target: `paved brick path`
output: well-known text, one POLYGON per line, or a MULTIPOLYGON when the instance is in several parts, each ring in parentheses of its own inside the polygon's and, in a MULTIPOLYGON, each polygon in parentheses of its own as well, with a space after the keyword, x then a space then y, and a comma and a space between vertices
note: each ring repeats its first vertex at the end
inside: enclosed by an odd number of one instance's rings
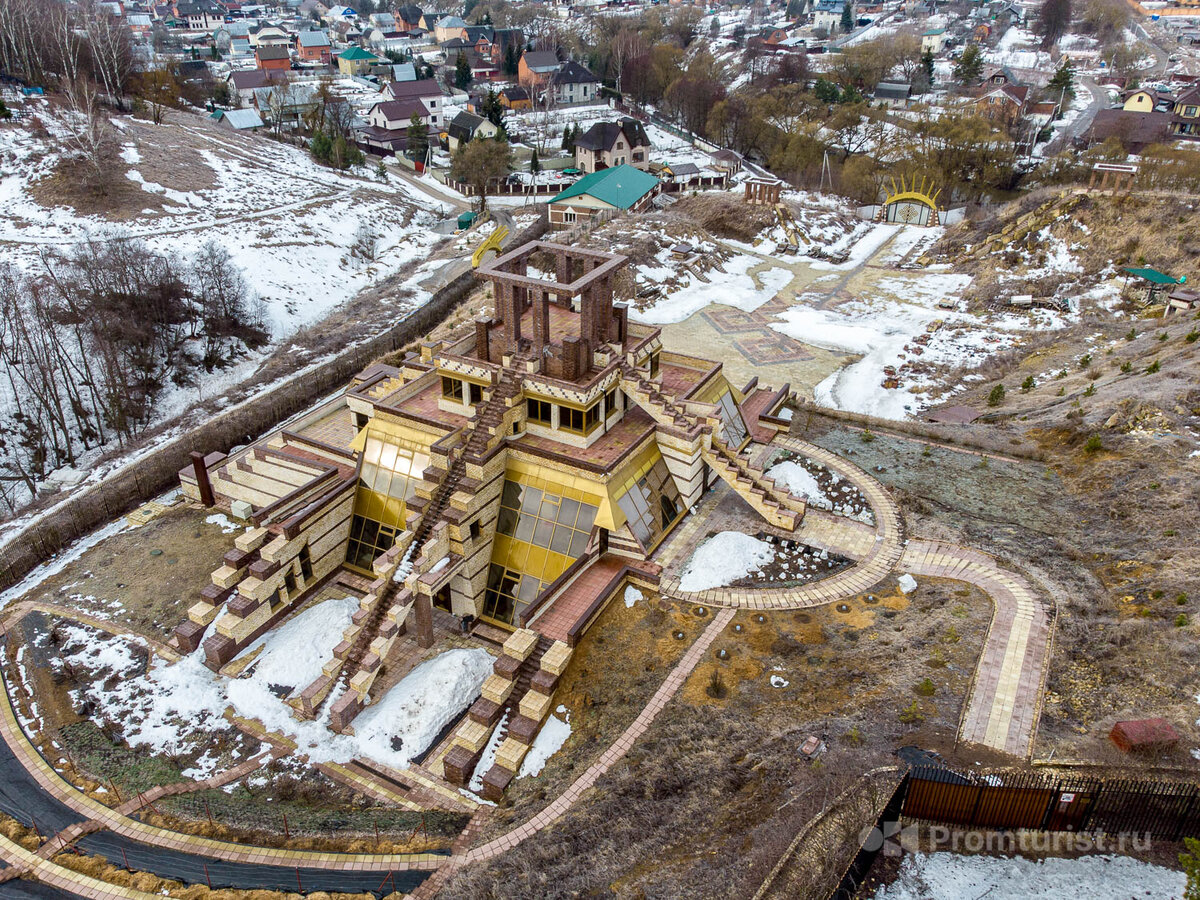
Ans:
POLYGON ((701 635, 685 654, 634 721, 622 734, 566 791, 530 820, 506 834, 452 859, 452 866, 485 860, 506 852, 550 825, 567 812, 582 795, 619 760, 623 758, 636 741, 645 733, 658 715, 683 684, 716 638, 728 625, 735 613, 734 609, 726 608, 719 611, 701 635))
POLYGON ((1051 642, 1052 617, 1046 603, 1039 599, 1030 584, 1018 574, 1002 568, 991 556, 975 550, 935 541, 909 541, 899 566, 911 574, 952 579, 973 584, 992 597, 995 608, 960 729, 959 738, 1027 758, 1031 754, 1036 722, 1040 713, 1051 642))
POLYGON ((809 507, 797 532, 783 536, 856 560, 856 564, 827 578, 793 587, 718 588, 690 593, 681 589, 678 574, 688 555, 703 538, 709 527, 704 514, 691 515, 663 554, 664 573, 661 582, 662 593, 681 600, 709 605, 756 609, 794 609, 822 605, 868 590, 892 573, 903 552, 904 529, 899 509, 886 488, 854 464, 824 449, 793 437, 779 437, 773 443, 792 452, 812 459, 851 483, 861 492, 871 508, 875 519, 875 526, 809 507))

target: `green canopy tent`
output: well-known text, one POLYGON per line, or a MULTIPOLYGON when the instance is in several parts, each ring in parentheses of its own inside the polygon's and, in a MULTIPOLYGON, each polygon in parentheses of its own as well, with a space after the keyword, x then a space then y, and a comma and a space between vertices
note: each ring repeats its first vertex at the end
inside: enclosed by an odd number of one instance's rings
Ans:
POLYGON ((1122 270, 1126 273, 1125 287, 1127 287, 1131 276, 1145 282, 1147 286, 1147 291, 1144 305, 1148 306, 1152 305, 1159 299, 1159 295, 1173 286, 1182 284, 1186 282, 1186 275, 1176 278, 1152 268, 1144 267, 1127 267, 1122 270))

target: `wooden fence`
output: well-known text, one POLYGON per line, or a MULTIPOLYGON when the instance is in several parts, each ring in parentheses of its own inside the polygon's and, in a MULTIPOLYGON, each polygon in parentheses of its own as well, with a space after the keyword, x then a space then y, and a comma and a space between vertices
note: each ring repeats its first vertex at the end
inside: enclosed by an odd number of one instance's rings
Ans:
POLYGON ((948 768, 915 768, 910 774, 901 815, 930 823, 969 828, 1001 830, 1019 829, 1099 834, 1136 833, 1163 840, 1178 841, 1185 837, 1200 837, 1200 786, 1192 783, 1125 779, 1110 780, 1082 777, 1059 778, 1031 773, 982 776, 964 776, 948 768))

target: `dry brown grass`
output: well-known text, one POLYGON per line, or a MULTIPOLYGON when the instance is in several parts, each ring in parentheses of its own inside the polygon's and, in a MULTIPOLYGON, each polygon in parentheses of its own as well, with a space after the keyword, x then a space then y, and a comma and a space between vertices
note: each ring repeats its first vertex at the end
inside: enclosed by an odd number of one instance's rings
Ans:
POLYGON ((739 196, 725 192, 697 193, 684 197, 671 207, 672 212, 687 218, 717 237, 748 242, 775 222, 775 211, 769 207, 745 204, 739 196))

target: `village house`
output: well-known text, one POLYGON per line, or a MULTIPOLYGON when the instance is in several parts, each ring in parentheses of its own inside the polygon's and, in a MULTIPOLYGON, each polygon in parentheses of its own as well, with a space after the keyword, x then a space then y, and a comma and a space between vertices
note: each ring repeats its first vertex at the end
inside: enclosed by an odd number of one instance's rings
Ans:
POLYGON ((380 61, 379 57, 359 47, 350 47, 337 56, 338 69, 344 76, 360 76, 369 74, 371 67, 380 61))
POLYGON ((392 99, 399 100, 420 100, 428 112, 430 128, 441 132, 444 122, 444 96, 435 79, 419 79, 421 80, 399 82, 395 81, 387 85, 384 90, 392 99))
POLYGON ((256 66, 259 70, 270 71, 288 71, 291 66, 290 52, 286 47, 272 46, 259 47, 254 51, 256 66))
POLYGON ((466 22, 459 16, 448 16, 437 21, 433 30, 437 41, 442 43, 455 38, 466 39, 466 22))
POLYGON ((937 28, 924 31, 921 36, 921 49, 922 53, 930 53, 936 56, 940 55, 945 48, 945 44, 947 37, 946 29, 942 28, 937 28))
POLYGON ((1200 88, 1192 87, 1185 90, 1175 99, 1172 110, 1173 117, 1171 127, 1172 134, 1187 138, 1200 138, 1200 88))
POLYGON ((521 56, 518 65, 518 82, 533 92, 539 91, 548 85, 550 80, 558 70, 560 63, 555 53, 548 51, 525 51, 521 56))
POLYGON ((499 102, 507 109, 514 111, 532 109, 532 102, 528 90, 520 86, 503 88, 499 95, 499 102))
POLYGON ((641 212, 648 208, 660 188, 660 180, 654 176, 626 164, 601 170, 585 176, 549 202, 549 221, 552 228, 569 227, 604 215, 619 212, 641 212))
POLYGON ((1029 91, 1029 87, 1006 84, 987 91, 975 99, 972 105, 976 114, 995 123, 1008 127, 1020 120, 1025 114, 1029 91))
POLYGON ((604 169, 627 164, 642 170, 648 169, 651 144, 644 128, 637 120, 626 118, 619 123, 613 122, 596 123, 575 141, 576 166, 588 174, 604 169))
POLYGON ((224 15, 222 11, 217 5, 206 0, 197 0, 197 2, 179 2, 174 5, 174 15, 188 30, 208 32, 224 24, 224 15))
POLYGON ((418 7, 411 5, 405 5, 396 8, 394 12, 397 29, 403 31, 412 31, 421 27, 421 20, 424 12, 418 7))
POLYGON ((839 30, 844 7, 842 0, 818 0, 813 7, 812 18, 812 26, 815 30, 819 30, 831 34, 839 30))
POLYGON ((269 46, 290 47, 294 41, 293 36, 278 25, 265 24, 261 26, 251 27, 247 33, 252 47, 256 48, 269 46))
POLYGON ((581 104, 594 102, 599 95, 600 80, 584 66, 572 60, 568 60, 552 75, 550 80, 554 101, 559 105, 581 104))
POLYGON ((332 60, 332 48, 328 35, 321 31, 308 31, 297 34, 296 47, 298 60, 302 62, 329 65, 332 60))
POLYGON ((458 113, 450 123, 447 130, 448 144, 451 152, 457 152, 458 148, 476 137, 487 138, 493 137, 499 132, 497 126, 488 119, 464 111, 458 113))

